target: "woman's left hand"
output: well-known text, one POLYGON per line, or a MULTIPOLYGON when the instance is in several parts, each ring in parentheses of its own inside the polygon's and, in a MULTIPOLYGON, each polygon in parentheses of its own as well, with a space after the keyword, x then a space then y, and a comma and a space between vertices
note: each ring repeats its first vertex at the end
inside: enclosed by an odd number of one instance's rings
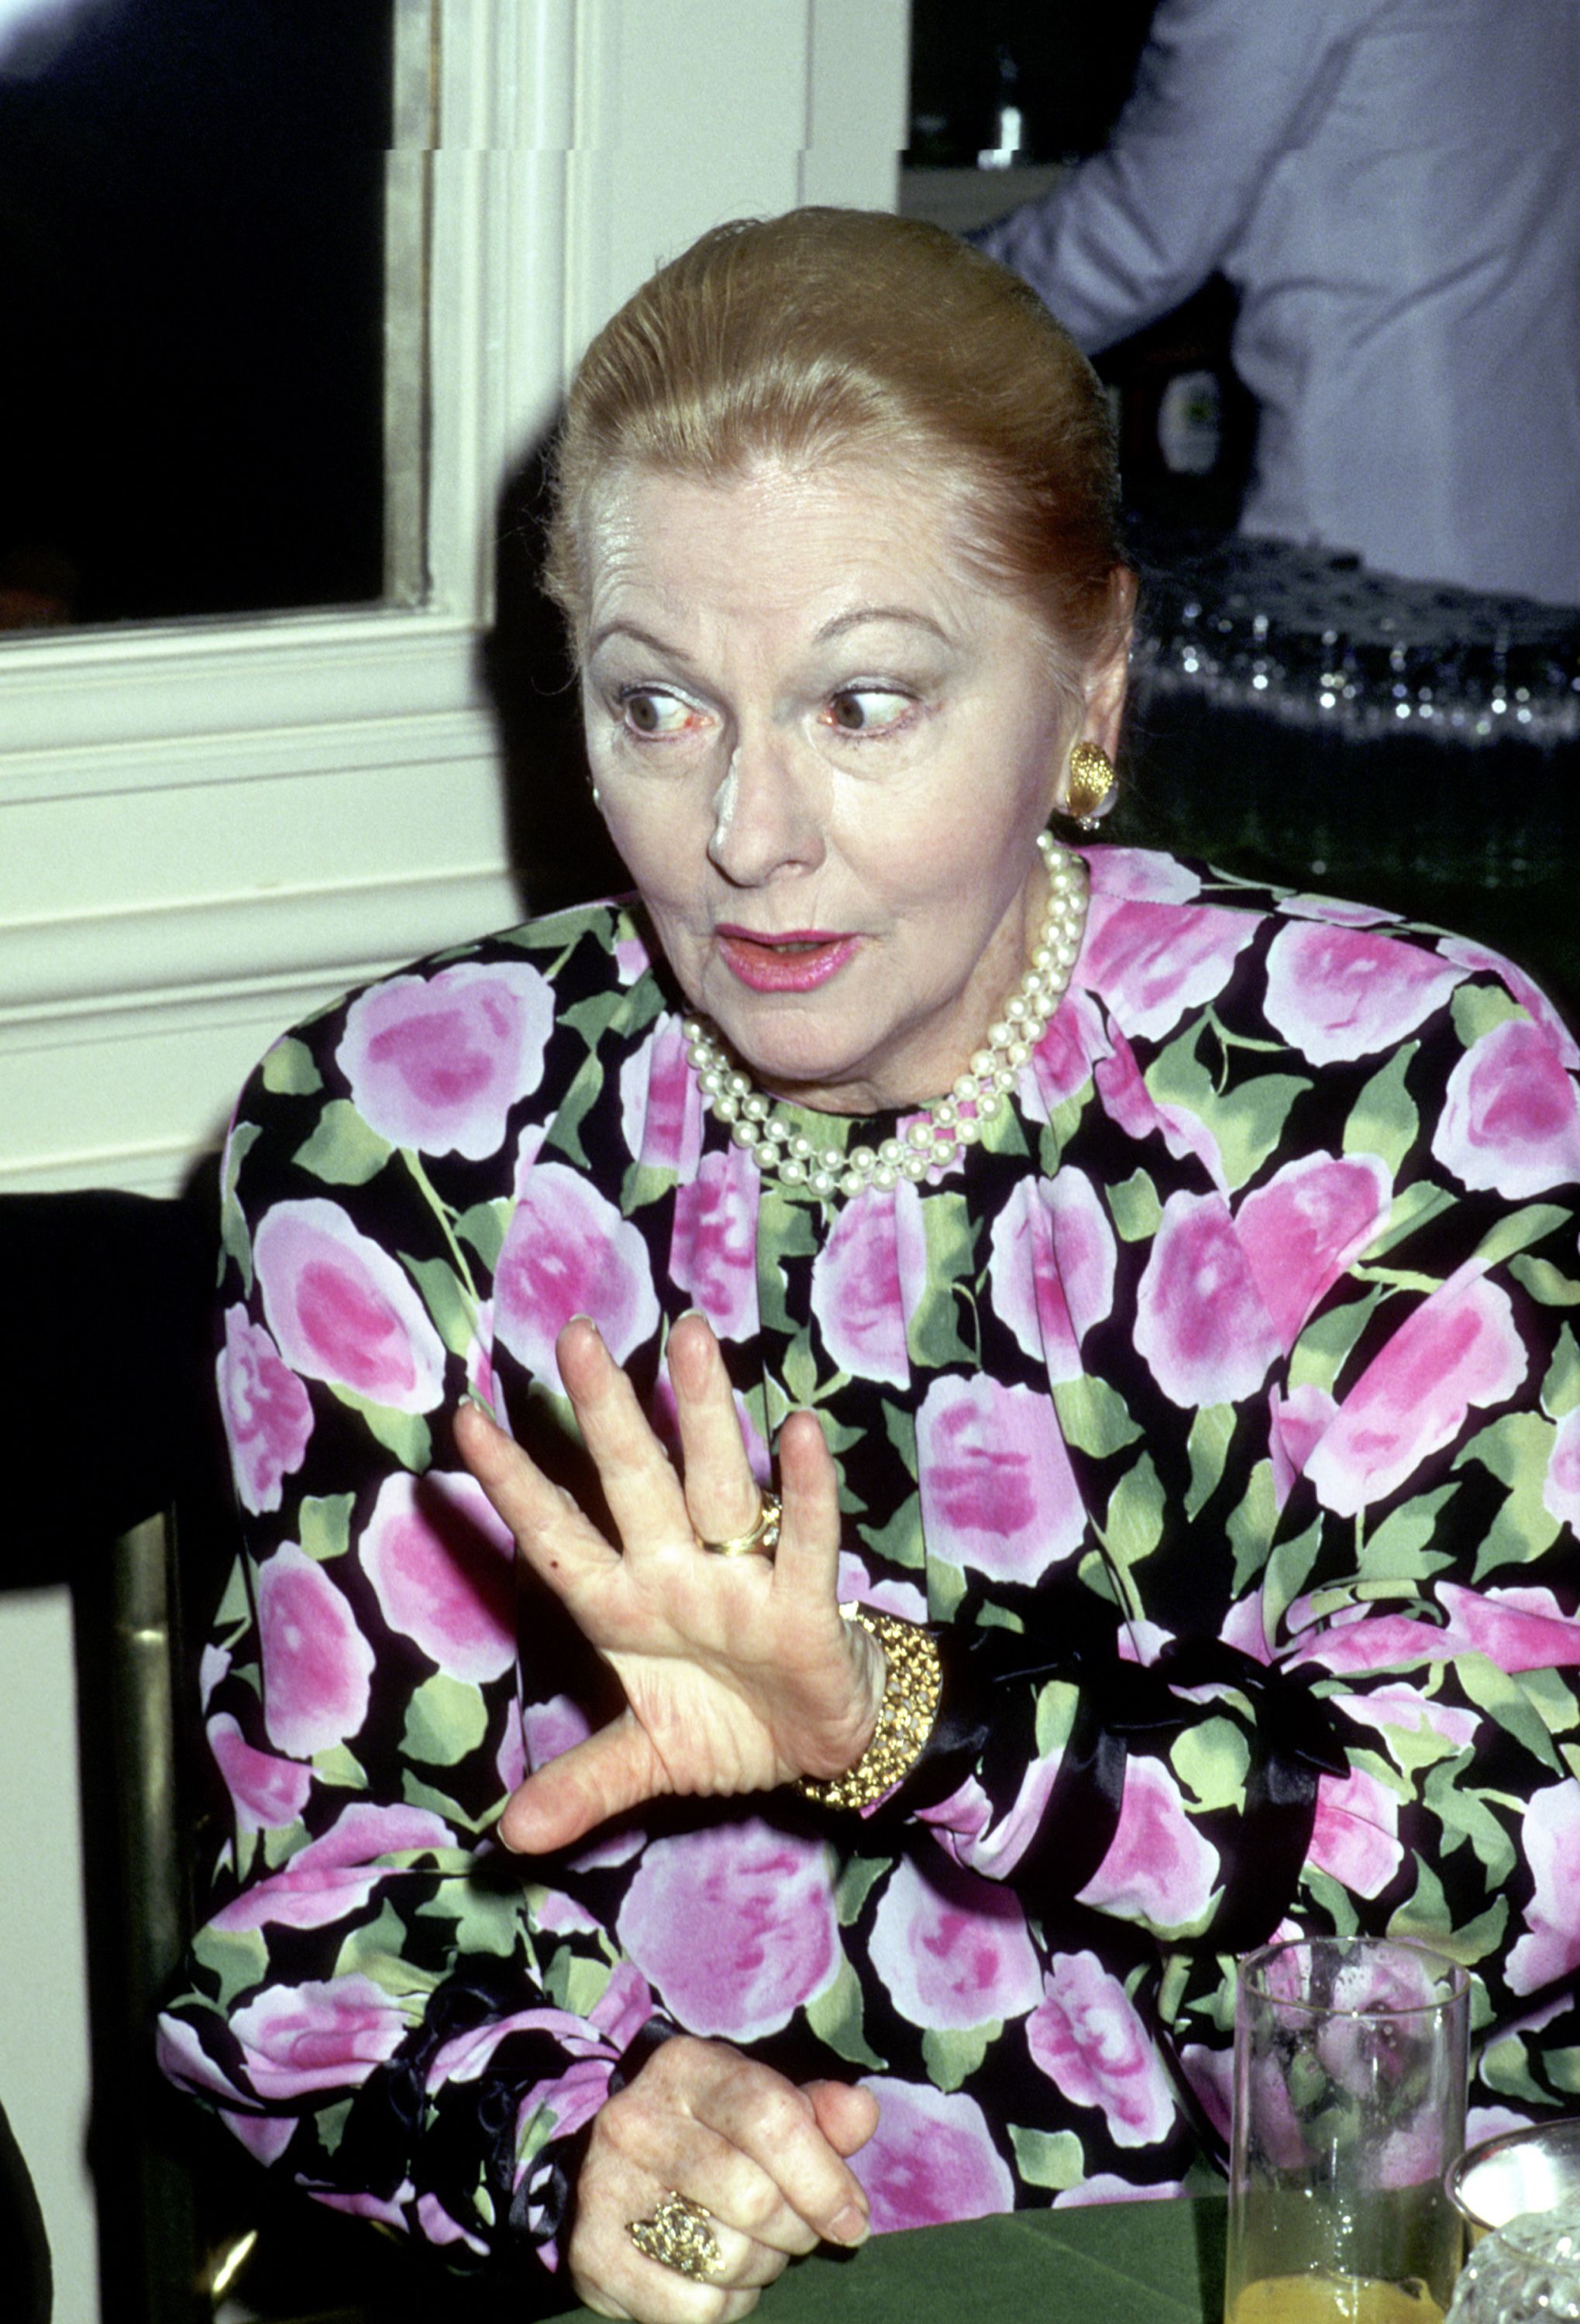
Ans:
POLYGON ((568 1323, 556 1343, 559 1370, 621 1539, 616 1549, 478 1406, 464 1406, 455 1420, 458 1449, 539 1576, 556 1593, 623 1684, 628 1708, 610 1725, 534 1773, 507 1803, 499 1831, 509 1847, 540 1854, 570 1845, 603 1821, 659 1795, 730 1794, 769 1789, 804 1775, 831 1777, 855 1764, 871 1740, 883 1692, 884 1657, 868 1633, 839 1618, 836 1592, 839 1518, 834 1467, 816 1416, 801 1412, 787 1419, 779 1441, 782 1524, 776 1555, 717 1556, 700 1545, 747 1534, 761 1507, 723 1361, 707 1322, 694 1314, 676 1323, 668 1346, 686 1474, 683 1484, 642 1413, 632 1387, 587 1318, 568 1323))

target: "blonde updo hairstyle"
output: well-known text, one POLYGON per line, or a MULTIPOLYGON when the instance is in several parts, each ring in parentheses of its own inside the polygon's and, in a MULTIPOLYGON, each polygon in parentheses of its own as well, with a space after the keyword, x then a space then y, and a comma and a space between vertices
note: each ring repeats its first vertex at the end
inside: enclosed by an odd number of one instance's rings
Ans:
POLYGON ((563 612, 579 655, 589 587, 589 539, 600 492, 620 474, 645 473, 725 484, 766 460, 813 469, 838 461, 880 461, 957 497, 957 543, 985 584, 1031 605, 1047 625, 1057 681, 1078 694, 1082 678, 1124 644, 1132 588, 1117 535, 1117 484, 1112 431, 1097 378, 1074 343, 1020 279, 941 228, 883 213, 817 208, 716 226, 646 282, 591 342, 571 388, 554 463, 544 586, 563 612))

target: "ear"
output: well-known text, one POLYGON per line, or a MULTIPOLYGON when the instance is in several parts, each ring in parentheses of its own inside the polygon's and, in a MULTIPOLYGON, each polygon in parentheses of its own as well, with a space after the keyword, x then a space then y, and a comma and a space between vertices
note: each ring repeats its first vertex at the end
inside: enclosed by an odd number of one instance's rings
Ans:
POLYGON ((1128 567, 1115 567, 1110 582, 1112 608, 1111 647, 1095 660, 1086 673, 1084 687, 1085 710, 1079 738, 1099 744, 1112 761, 1115 758, 1126 693, 1137 577, 1128 567))

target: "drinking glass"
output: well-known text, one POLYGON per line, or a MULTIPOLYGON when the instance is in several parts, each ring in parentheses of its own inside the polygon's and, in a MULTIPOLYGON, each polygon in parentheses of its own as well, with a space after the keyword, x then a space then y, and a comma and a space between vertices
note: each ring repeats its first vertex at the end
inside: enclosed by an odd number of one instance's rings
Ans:
POLYGON ((1580 2117, 1549 2116, 1485 2140, 1462 2156, 1449 2171, 1447 2190, 1465 2219, 1473 2247, 1482 2236, 1529 2212, 1543 2213, 1566 2205, 1580 2212, 1580 2117))
POLYGON ((1572 2200, 1552 2209, 1519 2214, 1477 2242, 1458 2280, 1450 2312, 1451 2324, 1576 2324, 1580 2317, 1580 2204, 1572 2200))
POLYGON ((1242 1962, 1237 1985, 1225 2324, 1442 2324, 1462 2256, 1463 2224, 1444 2187, 1444 2172, 1464 2145, 1470 1983, 1464 1969, 1412 1942, 1356 1938, 1318 1938, 1268 1945, 1242 1962))

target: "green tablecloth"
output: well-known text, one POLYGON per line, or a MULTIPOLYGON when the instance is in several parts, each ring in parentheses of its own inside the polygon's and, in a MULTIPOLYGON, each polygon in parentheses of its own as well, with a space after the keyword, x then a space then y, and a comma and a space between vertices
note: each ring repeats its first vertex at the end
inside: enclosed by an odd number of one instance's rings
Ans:
POLYGON ((762 2297, 755 2316, 763 2324, 1217 2324, 1221 2314, 1225 2205, 1221 2199, 1103 2205, 1031 2212, 874 2238, 856 2255, 818 2254, 792 2266, 762 2297))

